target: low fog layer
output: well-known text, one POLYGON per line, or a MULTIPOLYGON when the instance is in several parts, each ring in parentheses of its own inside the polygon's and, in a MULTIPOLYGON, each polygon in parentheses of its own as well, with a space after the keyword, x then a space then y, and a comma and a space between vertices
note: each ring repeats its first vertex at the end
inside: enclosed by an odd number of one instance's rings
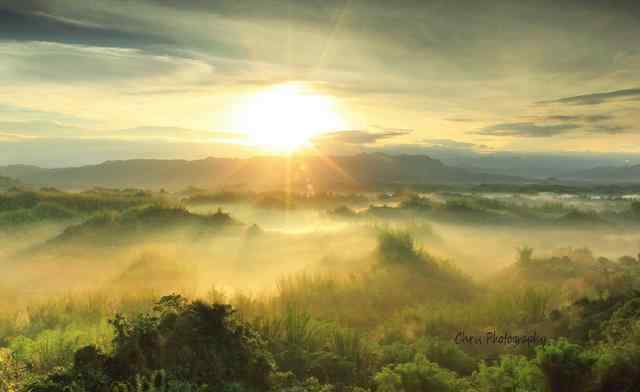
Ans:
POLYGON ((364 270, 372 265, 380 230, 397 230, 409 233, 419 247, 433 255, 449 261, 466 274, 482 282, 515 262, 518 247, 530 246, 540 255, 550 255, 558 249, 587 247, 595 254, 613 259, 626 255, 636 255, 640 249, 640 234, 630 228, 635 227, 633 195, 604 196, 592 195, 438 192, 421 194, 408 192, 306 195, 301 194, 209 192, 195 189, 173 194, 128 190, 98 190, 69 194, 51 188, 38 191, 12 191, 2 195, 3 201, 0 260, 4 277, 3 290, 15 291, 21 298, 86 289, 107 289, 111 291, 146 288, 160 292, 183 290, 201 294, 215 286, 233 292, 267 292, 275 288, 279 279, 299 272, 343 274, 364 270))

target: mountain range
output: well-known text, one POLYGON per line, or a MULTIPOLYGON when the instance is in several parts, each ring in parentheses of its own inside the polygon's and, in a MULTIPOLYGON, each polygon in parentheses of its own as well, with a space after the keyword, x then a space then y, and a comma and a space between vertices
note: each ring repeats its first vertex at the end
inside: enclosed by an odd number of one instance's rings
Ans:
POLYGON ((130 187, 180 189, 190 186, 211 188, 280 189, 287 186, 299 188, 332 189, 343 187, 351 189, 379 184, 468 184, 491 183, 520 183, 526 181, 521 177, 485 173, 446 165, 440 161, 425 155, 390 155, 379 153, 370 153, 347 156, 330 157, 310 156, 295 156, 291 158, 276 156, 240 159, 228 158, 208 158, 197 160, 165 160, 147 159, 108 161, 100 164, 76 167, 48 169, 35 166, 15 165, 0 167, 0 176, 10 177, 26 184, 41 186, 51 186, 78 189, 96 186, 111 187, 130 187))
MULTIPOLYGON (((0 167, 0 176, 5 177, 3 184, 7 186, 17 181, 24 184, 60 187, 67 189, 82 189, 97 186, 159 189, 164 188, 174 190, 192 186, 208 188, 231 188, 260 190, 292 188, 297 189, 341 189, 355 189, 388 184, 482 184, 492 183, 515 184, 538 182, 542 180, 512 175, 489 173, 476 168, 464 168, 448 165, 427 155, 390 155, 382 153, 364 153, 355 155, 330 157, 316 156, 295 156, 291 157, 273 156, 246 158, 208 158, 196 160, 175 160, 143 159, 108 161, 96 165, 62 168, 44 168, 26 165, 13 165, 0 167)), ((640 165, 630 166, 604 166, 574 172, 554 178, 554 182, 581 183, 640 183, 640 165)))

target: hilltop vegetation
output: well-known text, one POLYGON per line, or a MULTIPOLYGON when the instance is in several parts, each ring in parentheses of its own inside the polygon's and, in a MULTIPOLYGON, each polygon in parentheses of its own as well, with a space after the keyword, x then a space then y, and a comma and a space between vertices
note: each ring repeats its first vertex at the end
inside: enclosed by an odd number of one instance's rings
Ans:
POLYGON ((4 191, 19 186, 19 182, 11 178, 7 177, 0 176, 0 191, 4 191))

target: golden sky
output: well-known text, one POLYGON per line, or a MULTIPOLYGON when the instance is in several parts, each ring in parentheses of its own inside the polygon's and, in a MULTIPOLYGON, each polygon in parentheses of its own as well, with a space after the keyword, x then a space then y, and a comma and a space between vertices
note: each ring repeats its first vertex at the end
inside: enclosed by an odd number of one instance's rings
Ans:
POLYGON ((95 0, 8 1, 0 7, 0 164, 22 161, 25 155, 40 156, 38 163, 58 165, 137 157, 197 158, 209 155, 234 156, 283 152, 312 145, 336 154, 366 151, 427 151, 434 147, 483 153, 502 151, 640 153, 639 121, 640 95, 640 6, 634 1, 605 2, 597 1, 424 1, 412 0, 243 1, 95 0))

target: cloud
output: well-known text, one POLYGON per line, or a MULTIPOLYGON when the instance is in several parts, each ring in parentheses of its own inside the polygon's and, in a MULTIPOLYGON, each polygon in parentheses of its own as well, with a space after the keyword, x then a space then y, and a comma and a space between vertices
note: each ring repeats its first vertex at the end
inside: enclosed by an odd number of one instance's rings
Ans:
POLYGON ((194 80, 207 78, 214 70, 210 64, 195 59, 165 55, 158 55, 138 49, 64 44, 48 42, 0 42, 0 55, 4 60, 2 66, 4 71, 0 76, 0 80, 9 83, 32 82, 64 83, 105 81, 109 82, 158 77, 174 78, 180 80, 194 80))
POLYGON ((463 142, 449 139, 425 139, 421 142, 432 148, 444 149, 461 150, 467 150, 486 149, 490 148, 486 145, 467 142, 463 142))
POLYGON ((539 104, 545 104, 556 103, 578 105, 596 105, 623 98, 635 98, 640 99, 640 88, 632 88, 630 89, 626 89, 607 92, 587 94, 562 98, 553 100, 542 101, 536 102, 539 104))
POLYGON ((7 104, 0 104, 0 114, 5 121, 11 121, 15 120, 24 122, 25 121, 50 121, 60 123, 72 123, 75 125, 83 124, 84 125, 92 124, 93 122, 87 119, 76 116, 56 112, 39 110, 7 104))
POLYGON ((411 130, 390 130, 382 132, 373 132, 362 130, 345 130, 319 135, 312 142, 320 144, 331 144, 336 143, 340 144, 363 145, 367 145, 376 143, 379 141, 396 137, 407 135, 411 133, 411 130))
POLYGON ((476 133, 488 136, 506 136, 529 137, 546 137, 559 135, 569 133, 579 128, 579 125, 571 123, 564 124, 540 125, 530 122, 518 122, 514 123, 502 123, 483 128, 476 133))
POLYGON ((379 130, 387 132, 398 132, 408 134, 408 133, 412 133, 414 131, 413 129, 405 128, 392 127, 388 127, 377 125, 373 125, 372 127, 379 130))
POLYGON ((188 141, 195 141, 200 140, 204 141, 211 140, 245 140, 248 138, 245 134, 217 131, 212 131, 196 129, 191 129, 178 127, 156 126, 144 126, 107 133, 110 135, 121 137, 151 139, 174 139, 188 141))
POLYGON ((626 133, 630 130, 630 128, 617 125, 598 125, 598 126, 590 128, 585 131, 588 133, 595 134, 599 134, 614 135, 626 133))
POLYGON ((11 135, 13 139, 22 138, 32 138, 49 139, 64 138, 69 140, 73 139, 100 138, 105 140, 109 139, 120 140, 159 140, 191 143, 217 141, 226 142, 246 140, 246 135, 237 133, 164 126, 147 126, 118 130, 98 130, 80 127, 52 121, 0 121, 0 132, 7 138, 11 135))
POLYGON ((475 121, 475 119, 467 117, 452 117, 446 119, 447 121, 456 122, 463 122, 461 123, 471 122, 475 121))
POLYGON ((80 128, 52 121, 0 121, 0 132, 13 135, 17 137, 72 137, 81 135, 84 131, 80 128))
MULTIPOLYGON (((296 79, 314 84, 314 90, 332 96, 350 119, 368 119, 368 124, 400 123, 405 127, 425 130, 396 140, 420 145, 420 139, 442 135, 473 140, 473 129, 484 135, 538 137, 535 143, 513 140, 510 148, 592 148, 596 137, 551 144, 541 137, 577 132, 603 135, 628 132, 638 115, 615 112, 615 125, 609 115, 575 115, 569 109, 589 109, 588 105, 640 97, 637 83, 638 53, 627 45, 640 34, 638 1, 622 0, 615 3, 541 0, 542 4, 488 0, 488 4, 471 0, 457 2, 402 0, 396 2, 339 0, 287 2, 277 0, 215 1, 191 0, 3 0, 0 10, 0 100, 97 119, 104 129, 129 128, 142 124, 205 124, 221 130, 232 102, 262 86, 296 79), (533 98, 557 104, 532 109, 536 116, 518 116, 524 105, 530 105, 533 98), (586 91, 599 93, 568 97, 577 85, 586 91)), ((346 147, 394 143, 402 129, 367 126, 362 130, 325 138, 346 147)), ((142 129, 118 133, 118 137, 205 138, 208 131, 168 129, 142 129)), ((96 128, 52 115, 13 112, 2 120, 46 121, 79 126, 78 138, 96 128)), ((602 143, 601 148, 615 148, 612 143, 602 143)), ((628 137, 625 144, 638 142, 628 137)))
POLYGON ((139 47, 145 45, 159 44, 172 42, 158 35, 146 32, 136 32, 124 29, 123 27, 136 25, 122 18, 119 24, 113 23, 103 24, 84 19, 71 16, 53 14, 54 11, 48 9, 46 2, 9 2, 8 6, 0 7, 0 23, 3 27, 1 37, 6 40, 19 41, 44 41, 71 44, 77 44, 97 46, 130 46, 139 47))
POLYGON ((596 123, 613 119, 613 115, 603 114, 595 114, 593 115, 549 115, 544 117, 544 120, 551 121, 576 121, 590 123, 596 123))

